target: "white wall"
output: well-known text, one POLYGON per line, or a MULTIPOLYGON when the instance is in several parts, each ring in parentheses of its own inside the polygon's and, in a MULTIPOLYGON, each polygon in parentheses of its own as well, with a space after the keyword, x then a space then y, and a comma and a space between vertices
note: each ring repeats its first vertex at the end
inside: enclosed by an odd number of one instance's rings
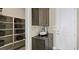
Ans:
POLYGON ((33 37, 39 34, 39 32, 41 29, 41 27, 39 26, 32 26, 31 31, 31 36, 33 37))
POLYGON ((76 40, 77 34, 76 31, 77 33, 76 28, 77 24, 76 26, 77 23, 76 22, 77 18, 76 20, 77 16, 76 14, 77 10, 73 8, 59 8, 57 9, 56 10, 56 47, 57 49, 68 50, 73 50, 77 48, 76 46, 78 45, 76 45, 77 41, 76 40))
POLYGON ((24 20, 25 16, 25 8, 3 8, 2 14, 5 15, 15 17, 19 18, 23 18, 24 20))

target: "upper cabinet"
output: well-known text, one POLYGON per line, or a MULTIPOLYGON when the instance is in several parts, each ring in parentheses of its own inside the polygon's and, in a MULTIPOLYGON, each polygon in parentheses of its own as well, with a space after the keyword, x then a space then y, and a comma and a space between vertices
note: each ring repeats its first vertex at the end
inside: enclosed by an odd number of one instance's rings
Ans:
POLYGON ((32 25, 37 25, 44 26, 48 26, 49 24, 49 8, 32 8, 32 25))
POLYGON ((32 25, 39 25, 39 9, 37 8, 32 8, 32 25))
POLYGON ((4 15, 14 17, 18 18, 25 19, 25 8, 2 8, 2 10, 1 14, 4 15))

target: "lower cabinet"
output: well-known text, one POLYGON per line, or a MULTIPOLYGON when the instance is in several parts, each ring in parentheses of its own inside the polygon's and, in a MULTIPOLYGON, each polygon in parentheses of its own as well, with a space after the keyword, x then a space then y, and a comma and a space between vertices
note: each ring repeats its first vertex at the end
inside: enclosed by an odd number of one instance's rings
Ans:
POLYGON ((45 40, 37 39, 33 38, 32 41, 32 50, 45 50, 45 40))
POLYGON ((50 34, 47 36, 42 36, 44 37, 38 36, 32 37, 32 50, 52 50, 53 46, 53 36, 54 35, 50 34))

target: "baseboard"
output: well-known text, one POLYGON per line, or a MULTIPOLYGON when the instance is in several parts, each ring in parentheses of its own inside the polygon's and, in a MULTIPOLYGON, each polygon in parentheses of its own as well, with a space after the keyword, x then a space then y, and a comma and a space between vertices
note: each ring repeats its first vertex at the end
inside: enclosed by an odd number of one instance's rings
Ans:
POLYGON ((59 49, 55 47, 53 47, 53 50, 61 50, 63 49, 59 49))
POLYGON ((53 47, 53 50, 56 50, 56 47, 53 47))

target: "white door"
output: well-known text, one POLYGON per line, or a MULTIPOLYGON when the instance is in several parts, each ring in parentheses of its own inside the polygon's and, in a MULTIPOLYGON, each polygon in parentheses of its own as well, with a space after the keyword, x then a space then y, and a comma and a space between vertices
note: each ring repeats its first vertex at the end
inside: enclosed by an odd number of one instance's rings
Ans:
POLYGON ((56 40, 56 48, 59 49, 68 50, 72 50, 76 48, 75 43, 76 45, 75 41, 76 43, 75 31, 76 33, 76 24, 75 26, 76 22, 75 24, 76 20, 75 22, 76 18, 76 14, 75 9, 71 8, 60 8, 56 9, 56 29, 55 33, 56 37, 55 36, 56 40))

